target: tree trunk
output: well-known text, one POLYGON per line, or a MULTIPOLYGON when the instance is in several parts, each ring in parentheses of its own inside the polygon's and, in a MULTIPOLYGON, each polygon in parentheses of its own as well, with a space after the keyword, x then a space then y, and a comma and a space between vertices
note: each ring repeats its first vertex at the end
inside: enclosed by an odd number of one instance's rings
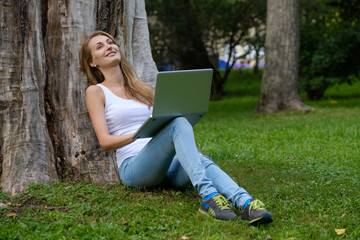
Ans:
POLYGON ((0 55, 0 183, 4 191, 12 195, 22 191, 32 182, 45 184, 62 179, 83 180, 95 183, 120 182, 113 152, 105 152, 100 148, 92 128, 85 104, 85 90, 88 85, 87 79, 79 70, 78 54, 81 43, 85 36, 98 29, 106 31, 115 36, 131 62, 135 63, 135 69, 140 79, 153 86, 157 70, 151 56, 146 20, 145 5, 143 0, 132 1, 120 0, 115 1, 105 0, 80 1, 74 0, 63 1, 33 0, 24 1, 8 0, 0 0, 0 7, 0 55))
POLYGON ((302 111, 311 110, 312 108, 302 103, 298 91, 298 68, 299 46, 299 0, 267 0, 267 7, 266 39, 265 44, 265 67, 262 79, 262 83, 259 101, 255 113, 272 113, 283 110, 298 110, 302 111))
POLYGON ((0 44, 1 48, 0 67, 0 79, 1 83, 0 92, 0 104, 1 122, 0 126, 1 136, 1 176, 0 181, 4 191, 10 194, 14 194, 27 187, 30 182, 47 183, 58 180, 52 144, 50 140, 46 123, 44 103, 45 71, 44 47, 42 43, 41 26, 41 5, 36 1, 2 1, 0 7, 1 31, 0 44))

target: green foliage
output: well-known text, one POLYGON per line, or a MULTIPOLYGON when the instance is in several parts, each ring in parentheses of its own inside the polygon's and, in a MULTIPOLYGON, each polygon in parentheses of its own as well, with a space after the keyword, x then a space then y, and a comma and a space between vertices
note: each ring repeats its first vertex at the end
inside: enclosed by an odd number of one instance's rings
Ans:
POLYGON ((326 89, 338 83, 342 83, 346 82, 351 84, 359 79, 360 75, 359 67, 360 63, 360 55, 355 53, 360 52, 360 34, 359 19, 354 16, 360 15, 360 9, 359 4, 355 1, 343 1, 327 0, 307 1, 303 0, 302 5, 301 36, 300 67, 300 89, 307 92, 309 99, 316 100, 321 99, 326 89))
MULTIPOLYGON (((264 0, 247 1, 243 0, 231 0, 227 1, 207 0, 200 0, 192 1, 188 0, 178 1, 169 1, 155 0, 146 2, 147 12, 149 20, 150 41, 152 48, 152 54, 155 61, 158 65, 163 65, 174 64, 181 69, 213 68, 215 73, 213 78, 212 95, 222 96, 223 90, 223 86, 237 58, 235 56, 235 47, 247 41, 250 46, 255 50, 259 52, 264 43, 262 26, 265 20, 266 5, 264 0), (223 46, 225 44, 229 45, 229 56, 225 72, 221 75, 218 71, 219 46, 223 46), (257 31, 256 36, 250 36, 250 30, 254 26, 257 31)), ((243 58, 250 53, 246 53, 243 58)))
POLYGON ((0 201, 6 200, 7 199, 7 195, 6 194, 2 192, 2 186, 0 186, 0 201))
MULTIPOLYGON (((182 52, 192 53, 200 50, 197 48, 193 48, 195 42, 200 39, 203 45, 207 50, 208 57, 218 56, 219 50, 219 44, 230 43, 233 47, 245 38, 249 36, 249 29, 265 22, 265 1, 261 0, 251 1, 237 0, 219 1, 215 0, 177 1, 170 1, 154 0, 146 2, 146 8, 149 19, 150 40, 153 51, 153 57, 158 64, 170 63, 175 65, 175 60, 180 61, 181 68, 190 64, 182 61, 182 52), (196 30, 194 36, 191 30, 196 30)), ((192 68, 197 68, 197 61, 192 61, 192 68)))
POLYGON ((319 110, 307 113, 285 112, 269 115, 254 115, 252 112, 257 105, 261 76, 256 77, 249 71, 233 71, 225 87, 227 93, 222 101, 211 102, 208 114, 197 124, 194 130, 198 145, 202 152, 212 157, 216 163, 253 196, 262 200, 274 216, 274 222, 268 226, 252 227, 240 220, 229 222, 222 222, 207 218, 197 212, 200 201, 192 187, 180 191, 172 189, 130 189, 120 184, 98 185, 85 183, 59 182, 46 186, 34 183, 23 193, 11 198, 0 192, 0 202, 7 203, 7 207, 0 208, 0 239, 180 239, 184 236, 193 239, 360 239, 360 228, 358 222, 360 215, 360 160, 360 147, 358 143, 360 128, 358 122, 360 115, 360 83, 351 86, 344 84, 328 89, 324 94, 330 99, 315 102, 311 104, 319 110), (345 233, 339 237, 334 229, 345 229, 345 233), (353 95, 347 96, 350 87, 353 95))

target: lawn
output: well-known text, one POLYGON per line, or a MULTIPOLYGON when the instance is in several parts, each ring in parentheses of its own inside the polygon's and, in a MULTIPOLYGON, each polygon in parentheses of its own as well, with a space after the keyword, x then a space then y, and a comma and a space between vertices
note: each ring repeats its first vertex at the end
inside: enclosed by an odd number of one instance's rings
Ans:
POLYGON ((360 149, 359 142, 360 124, 360 84, 335 86, 326 92, 324 100, 316 102, 305 102, 318 110, 306 113, 288 112, 269 115, 257 115, 253 114, 258 98, 261 76, 254 76, 248 71, 233 72, 225 88, 226 96, 221 100, 211 102, 208 114, 198 123, 194 129, 198 146, 204 154, 208 155, 254 197, 261 199, 274 216, 274 222, 266 226, 254 227, 240 220, 229 222, 216 221, 197 212, 200 201, 195 191, 190 187, 181 191, 170 189, 136 190, 117 184, 101 186, 86 183, 60 182, 48 186, 33 184, 26 192, 10 198, 0 192, 0 203, 7 204, 0 208, 0 239, 210 239, 360 239, 360 149))

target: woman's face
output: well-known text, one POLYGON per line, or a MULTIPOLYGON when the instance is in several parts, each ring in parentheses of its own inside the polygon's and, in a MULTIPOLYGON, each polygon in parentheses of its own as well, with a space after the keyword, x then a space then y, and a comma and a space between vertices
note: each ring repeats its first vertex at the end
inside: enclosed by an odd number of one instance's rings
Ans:
POLYGON ((120 51, 117 45, 108 37, 104 35, 99 35, 90 39, 88 46, 90 48, 91 52, 92 59, 90 63, 90 66, 99 68, 100 70, 103 69, 115 66, 118 66, 121 59, 120 51))

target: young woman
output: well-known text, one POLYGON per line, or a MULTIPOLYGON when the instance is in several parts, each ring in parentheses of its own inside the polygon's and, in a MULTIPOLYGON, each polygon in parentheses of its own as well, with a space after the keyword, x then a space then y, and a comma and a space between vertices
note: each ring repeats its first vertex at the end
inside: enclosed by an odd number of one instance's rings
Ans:
POLYGON ((244 189, 240 187, 208 157, 198 152, 196 146, 192 127, 185 118, 176 118, 152 139, 140 139, 135 141, 132 136, 136 131, 151 114, 153 101, 153 89, 144 83, 138 81, 130 65, 120 51, 112 36, 104 32, 96 31, 82 45, 79 55, 81 63, 81 68, 87 76, 92 84, 86 91, 86 102, 91 121, 101 147, 105 150, 116 150, 116 160, 122 183, 132 187, 151 187, 161 185, 166 185, 179 188, 191 183, 203 199, 199 211, 216 219, 223 220, 232 220, 238 217, 231 208, 229 201, 237 208, 241 210, 241 218, 253 224, 272 222, 272 215, 266 211, 262 202, 251 197, 244 189))

